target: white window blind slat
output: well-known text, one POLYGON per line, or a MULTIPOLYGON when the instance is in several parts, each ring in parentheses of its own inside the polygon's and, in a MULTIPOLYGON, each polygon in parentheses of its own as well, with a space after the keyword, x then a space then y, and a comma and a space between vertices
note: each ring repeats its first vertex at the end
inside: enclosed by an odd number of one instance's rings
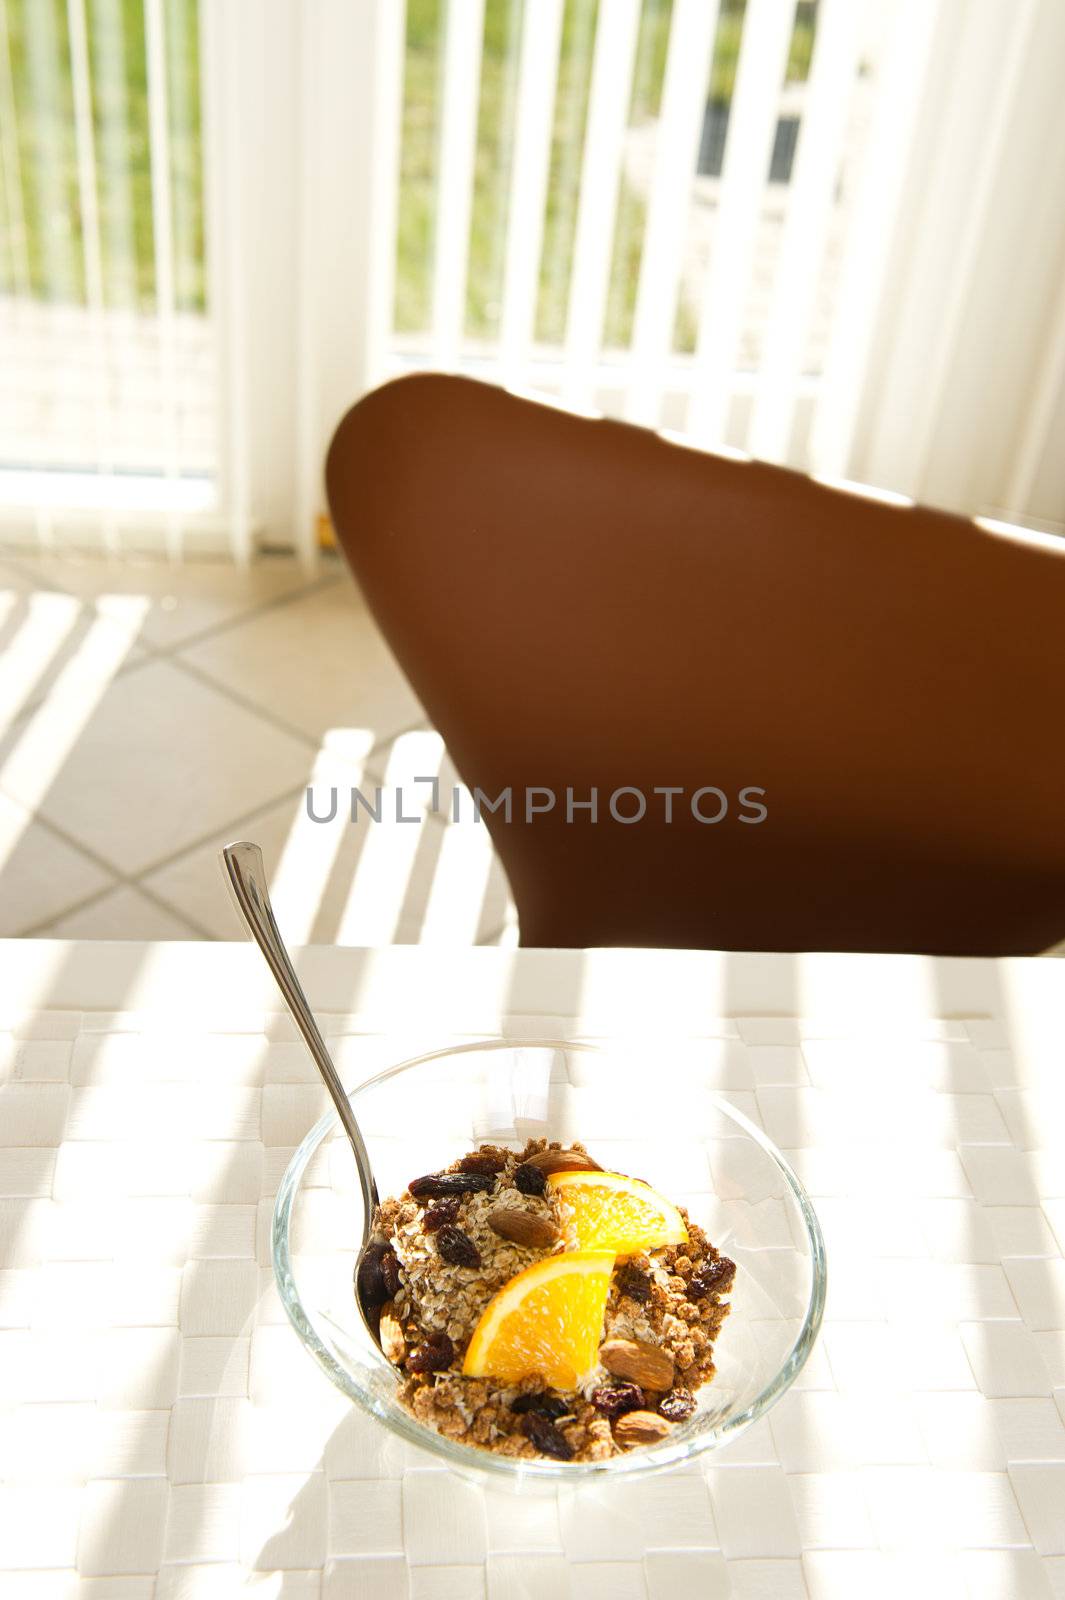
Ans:
POLYGON ((370 147, 375 155, 367 170, 366 236, 368 255, 366 267, 365 312, 366 328, 364 362, 369 385, 382 380, 386 366, 386 352, 393 321, 403 87, 404 76, 405 0, 376 0, 374 15, 374 53, 370 147))
POLYGON ((718 20, 718 0, 675 0, 670 29, 654 164, 635 307, 626 414, 631 421, 654 425, 658 423, 665 368, 671 353, 686 224, 706 102, 711 48, 718 20))
POLYGON ((595 365, 600 351, 608 291, 625 132, 640 21, 639 0, 616 0, 609 6, 600 5, 584 147, 566 333, 566 396, 571 402, 587 406, 593 398, 595 365))
POLYGON ((976 92, 959 94, 952 82, 936 152, 925 171, 924 216, 911 256, 911 279, 895 311, 901 328, 895 357, 888 367, 870 449, 878 477, 918 499, 927 492, 926 475, 953 358, 964 323, 970 294, 988 247, 989 206, 1022 89, 1023 72, 1040 0, 1019 0, 1007 9, 984 0, 954 1, 952 68, 976 92))
POLYGON ((854 201, 808 451, 809 469, 820 475, 846 479, 853 476, 853 447, 859 424, 859 406, 891 249, 906 196, 905 185, 913 156, 919 116, 929 93, 929 70, 938 31, 943 25, 941 0, 900 0, 890 13, 890 34, 883 48, 874 120, 854 201))
POLYGON ((1052 321, 1047 328, 1042 357, 1032 387, 1030 400, 1022 415, 1011 457, 1012 465, 1004 497, 1004 508, 1010 516, 1022 516, 1031 505, 1039 470, 1052 443, 1061 443, 1051 438, 1055 417, 1065 391, 1065 278, 1063 276, 1052 321))
POLYGON ((30 281, 22 175, 19 154, 19 134, 16 114, 11 66, 10 37, 6 3, 0 0, 0 120, 7 131, 0 143, 2 151, 5 213, 8 227, 9 247, 12 253, 14 283, 18 294, 23 297, 29 294, 30 281))
POLYGON ((697 379, 689 414, 688 428, 697 440, 711 445, 725 441, 741 325, 750 278, 755 239, 771 158, 779 101, 793 22, 793 7, 778 0, 749 0, 745 15, 735 86, 731 104, 709 270, 704 280, 696 353, 697 379))
POLYGON ((70 51, 78 193, 85 280, 86 300, 91 310, 98 313, 103 307, 103 286, 95 145, 84 0, 68 0, 67 14, 70 51))
POLYGON ((242 188, 240 161, 241 99, 229 78, 228 63, 240 59, 239 16, 236 8, 199 0, 201 94, 203 137, 212 158, 205 163, 206 275, 218 377, 218 499, 225 521, 230 553, 239 566, 251 560, 254 540, 249 437, 247 304, 244 286, 247 264, 239 198, 242 188))
MULTIPOLYGON (((144 0, 149 139, 156 306, 158 325, 161 401, 164 423, 165 476, 173 483, 178 479, 180 467, 177 404, 173 204, 171 195, 169 118, 165 44, 165 24, 161 0, 144 0)), ((181 557, 184 533, 177 508, 168 513, 166 533, 167 550, 172 560, 181 557)))
MULTIPOLYGON (((109 447, 115 431, 111 412, 109 351, 104 319, 104 296, 97 170, 85 5, 85 0, 68 0, 67 13, 70 52, 79 204, 86 298, 90 319, 92 377, 97 396, 91 410, 95 468, 102 477, 114 471, 109 447)), ((101 509, 100 526, 105 548, 113 552, 119 547, 115 520, 105 500, 101 509)))
POLYGON ((452 370, 458 363, 464 323, 470 224, 472 204, 478 104, 485 0, 448 0, 444 50, 444 85, 441 123, 432 321, 433 364, 443 370, 452 370))
POLYGON ((813 55, 787 199, 787 215, 776 273, 748 439, 752 455, 778 463, 786 462, 804 353, 809 334, 820 266, 824 255, 841 161, 844 130, 857 66, 865 0, 822 0, 818 13, 813 55))
POLYGON ((541 0, 535 5, 526 0, 523 12, 516 101, 514 147, 509 196, 500 329, 500 369, 505 379, 515 383, 523 374, 534 332, 563 14, 563 0, 541 0))

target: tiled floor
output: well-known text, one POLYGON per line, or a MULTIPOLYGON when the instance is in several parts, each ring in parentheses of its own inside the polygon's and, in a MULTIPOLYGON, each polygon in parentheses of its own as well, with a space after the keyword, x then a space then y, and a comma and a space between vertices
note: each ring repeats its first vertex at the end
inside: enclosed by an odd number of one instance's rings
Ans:
POLYGON ((406 776, 406 812, 430 792, 408 780, 440 771, 445 754, 342 566, 330 563, 313 579, 286 557, 265 557, 247 573, 214 562, 113 564, 95 558, 40 558, 0 553, 0 935, 124 939, 234 938, 241 934, 215 859, 220 844, 239 835, 263 846, 281 924, 290 939, 362 944, 434 941, 513 942, 514 912, 484 829, 424 810, 418 825, 396 822, 394 785, 406 776), (380 823, 350 822, 348 800, 353 785, 372 801, 376 784, 385 788, 380 823), (316 816, 327 816, 333 786, 339 797, 332 823, 311 821, 305 802, 313 783, 316 816))

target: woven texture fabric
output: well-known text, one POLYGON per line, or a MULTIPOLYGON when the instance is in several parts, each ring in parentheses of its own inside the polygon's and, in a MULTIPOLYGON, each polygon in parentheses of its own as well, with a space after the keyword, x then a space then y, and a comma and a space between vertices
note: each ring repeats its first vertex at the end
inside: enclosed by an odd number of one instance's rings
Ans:
MULTIPOLYGON (((243 1593, 294 1600, 716 1600, 849 1600, 857 1594, 1049 1600, 1065 1591, 1065 1085, 1023 1058, 996 1021, 929 1019, 841 1032, 782 1017, 725 1018, 695 1044, 722 1091, 784 1148, 813 1196, 826 1234, 831 1281, 823 1334, 792 1392, 734 1444, 681 1471, 644 1482, 532 1499, 485 1493, 351 1408, 300 1348, 275 1293, 268 1251, 273 1195, 294 1149, 326 1103, 287 1019, 271 1012, 233 1032, 162 1028, 152 1015, 41 1011, 12 1019, 0 1039, 0 1597, 32 1600, 221 1600, 243 1593)), ((323 1019, 347 1082, 409 1052, 404 1042, 336 1014, 323 1019)), ((525 1038, 543 1029, 544 1019, 510 1018, 501 1030, 525 1038)))

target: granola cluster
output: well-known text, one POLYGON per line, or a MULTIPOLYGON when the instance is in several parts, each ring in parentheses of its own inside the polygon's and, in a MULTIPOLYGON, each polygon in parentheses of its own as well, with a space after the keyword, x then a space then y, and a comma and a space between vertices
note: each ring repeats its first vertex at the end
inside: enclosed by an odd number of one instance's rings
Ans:
POLYGON ((599 1368, 581 1391, 561 1394, 533 1376, 512 1387, 461 1375, 465 1347, 490 1300, 515 1274, 564 1247, 542 1170, 554 1151, 573 1168, 596 1165, 580 1145, 561 1146, 537 1139, 518 1152, 486 1144, 443 1171, 413 1181, 404 1195, 382 1202, 375 1219, 376 1244, 361 1269, 360 1294, 379 1305, 382 1350, 402 1374, 399 1400, 425 1425, 447 1437, 513 1457, 597 1461, 663 1437, 695 1410, 694 1392, 714 1376, 713 1345, 726 1314, 735 1268, 685 1215, 688 1243, 618 1260, 606 1304, 599 1368))

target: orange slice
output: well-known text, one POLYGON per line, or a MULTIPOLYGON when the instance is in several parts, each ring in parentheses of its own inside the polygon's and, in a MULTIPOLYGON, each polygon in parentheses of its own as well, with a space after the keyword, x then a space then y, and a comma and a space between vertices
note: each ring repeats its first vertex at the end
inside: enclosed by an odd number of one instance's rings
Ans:
POLYGON ((556 1201, 563 1238, 568 1250, 609 1250, 620 1256, 688 1241, 684 1220, 675 1206, 647 1184, 614 1172, 559 1172, 547 1178, 548 1191, 556 1201))
POLYGON ((508 1384, 529 1376, 541 1376, 550 1387, 572 1391, 596 1365, 614 1257, 612 1253, 599 1251, 558 1254, 541 1260, 515 1276, 493 1297, 476 1326, 465 1356, 462 1373, 471 1376, 490 1376, 508 1384))

